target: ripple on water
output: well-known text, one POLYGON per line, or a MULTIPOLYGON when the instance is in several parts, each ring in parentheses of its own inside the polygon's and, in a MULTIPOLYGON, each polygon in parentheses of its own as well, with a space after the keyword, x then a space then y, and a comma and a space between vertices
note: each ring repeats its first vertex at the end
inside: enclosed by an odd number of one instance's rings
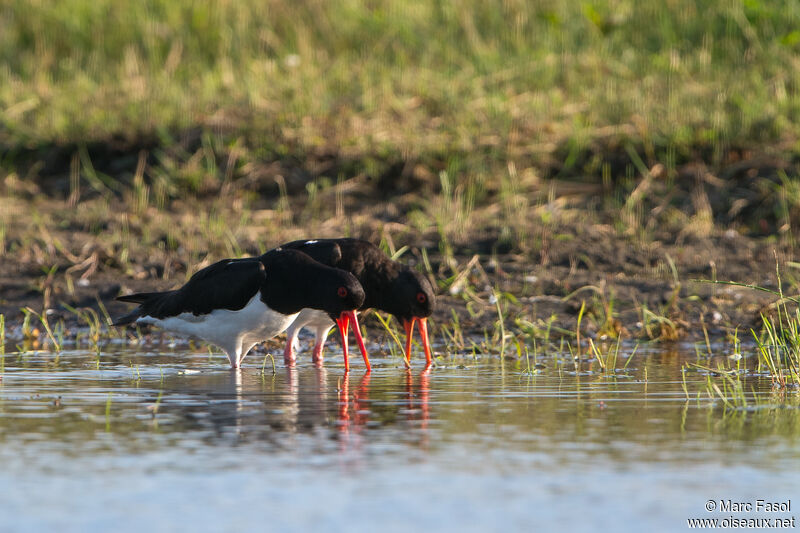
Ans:
MULTIPOLYGON (((532 376, 510 363, 492 359, 465 367, 456 362, 428 373, 399 369, 396 360, 376 358, 373 373, 344 376, 338 358, 330 355, 327 368, 317 369, 304 362, 297 368, 261 374, 262 363, 253 358, 240 373, 227 370, 220 359, 203 354, 138 352, 122 349, 100 355, 78 351, 7 357, 0 392, 0 486, 15 487, 2 501, 12 530, 173 530, 187 527, 218 531, 240 531, 266 522, 280 530, 326 529, 353 530, 436 528, 481 531, 507 528, 596 529, 607 523, 618 530, 683 528, 682 518, 702 514, 701 504, 724 489, 727 497, 754 495, 779 498, 796 486, 793 473, 799 464, 800 410, 762 402, 757 409, 724 411, 704 397, 686 400, 678 362, 662 359, 653 351, 635 355, 637 365, 621 376, 562 372, 554 364, 532 376)), ((703 376, 687 384, 697 389, 703 376)))

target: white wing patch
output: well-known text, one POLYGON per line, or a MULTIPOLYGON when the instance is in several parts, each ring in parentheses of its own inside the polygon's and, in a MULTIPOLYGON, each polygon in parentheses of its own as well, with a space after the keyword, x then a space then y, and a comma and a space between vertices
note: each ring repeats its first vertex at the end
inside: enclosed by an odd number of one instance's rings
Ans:
POLYGON ((319 241, 317 240, 309 240, 304 243, 304 244, 308 245, 317 243, 319 241))

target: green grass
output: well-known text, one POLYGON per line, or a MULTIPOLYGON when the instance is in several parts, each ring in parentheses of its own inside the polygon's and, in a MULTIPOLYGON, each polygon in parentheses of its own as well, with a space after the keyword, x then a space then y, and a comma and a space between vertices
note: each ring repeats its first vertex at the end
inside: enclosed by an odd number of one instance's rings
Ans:
MULTIPOLYGON (((111 257, 132 275, 131 259, 157 247, 168 256, 180 246, 189 251, 185 263, 201 262, 206 253, 234 256, 255 252, 300 231, 328 230, 335 217, 339 234, 364 234, 365 221, 349 216, 355 207, 374 217, 388 212, 381 204, 369 211, 360 193, 415 191, 419 194, 393 198, 403 229, 392 237, 402 244, 430 236, 448 257, 479 233, 487 233, 500 249, 537 253, 544 264, 558 240, 575 236, 559 230, 583 221, 613 226, 624 238, 648 242, 659 229, 673 235, 705 237, 715 228, 762 232, 764 222, 789 244, 800 221, 800 190, 792 162, 800 149, 800 32, 800 8, 793 1, 712 3, 698 0, 559 2, 449 3, 421 1, 321 2, 66 0, 58 3, 10 1, 0 6, 0 190, 7 205, 0 209, 0 254, 45 256, 51 266, 59 254, 68 258, 77 278, 111 257), (734 179, 728 188, 699 187, 680 165, 701 162, 713 173, 753 154, 776 156, 790 166, 748 177, 744 196, 734 179), (106 237, 100 250, 81 251, 57 230, 81 228, 106 237), (588 198, 579 207, 565 198, 563 178, 586 182, 587 188, 565 190, 588 198), (45 195, 63 202, 56 205, 27 205, 45 195), (196 198, 213 200, 198 207, 196 198), (181 220, 174 212, 194 214, 181 220)), ((667 322, 645 317, 658 337, 667 322)), ((609 307, 607 330, 614 333, 614 306, 609 307)), ((161 257, 164 278, 171 272, 169 257, 161 257)), ((41 289, 46 300, 50 292, 46 278, 41 289)))
MULTIPOLYGON (((761 316, 761 331, 753 331, 755 359, 754 368, 748 368, 748 359, 743 356, 742 344, 738 335, 738 329, 734 331, 728 351, 722 358, 718 357, 713 368, 710 361, 714 355, 706 334, 706 354, 702 355, 697 348, 698 362, 687 366, 705 373, 705 392, 709 398, 721 400, 725 408, 740 409, 747 408, 751 402, 759 403, 759 397, 752 388, 749 392, 746 388, 760 378, 769 377, 773 390, 782 394, 775 397, 780 404, 787 400, 786 391, 792 391, 795 398, 800 384, 800 306, 800 299, 784 294, 780 268, 776 268, 777 290, 751 285, 728 282, 713 282, 725 285, 741 286, 775 295, 777 299, 761 316), (754 381, 748 382, 748 377, 754 381)), ((685 366, 682 370, 684 392, 690 397, 685 385, 685 366)))
MULTIPOLYGON (((593 2, 509 1, 498 5, 469 0, 454 3, 405 0, 316 2, 69 0, 55 3, 12 0, 0 7, 0 115, 4 128, 0 141, 7 146, 147 137, 172 145, 176 132, 196 126, 210 132, 225 132, 224 140, 206 137, 209 154, 238 143, 243 160, 265 154, 282 155, 334 149, 344 154, 414 158, 435 157, 446 161, 448 175, 461 175, 466 167, 479 184, 488 178, 489 170, 510 160, 548 159, 556 149, 563 151, 565 168, 598 165, 600 161, 580 161, 580 155, 595 142, 629 138, 646 153, 687 159, 697 145, 721 154, 728 146, 757 143, 795 143, 799 137, 800 6, 791 0, 738 2, 598 0, 593 2)), ((185 175, 183 186, 198 187, 197 176, 185 175)))
MULTIPOLYGON (((761 331, 753 331, 758 357, 758 371, 766 372, 770 377, 774 386, 782 389, 800 386, 800 297, 784 294, 783 283, 780 265, 776 264, 777 291, 752 284, 714 281, 710 283, 743 287, 773 295, 777 299, 761 315, 761 331)), ((736 356, 737 370, 741 356, 741 345, 737 330, 734 335, 732 353, 736 356)), ((709 355, 711 355, 710 345, 706 335, 706 343, 709 355)))
POLYGON ((764 326, 761 334, 756 336, 759 360, 759 368, 765 368, 772 380, 774 386, 781 388, 800 386, 800 309, 789 310, 785 302, 779 302, 777 309, 777 315, 773 317, 762 316, 764 326))

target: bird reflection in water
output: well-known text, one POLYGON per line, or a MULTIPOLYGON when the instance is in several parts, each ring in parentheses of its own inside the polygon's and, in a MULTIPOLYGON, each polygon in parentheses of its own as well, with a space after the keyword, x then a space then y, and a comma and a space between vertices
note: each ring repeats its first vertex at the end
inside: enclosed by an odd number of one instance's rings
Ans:
POLYGON ((340 442, 341 451, 347 451, 354 447, 359 448, 361 444, 360 434, 368 421, 371 413, 369 409, 369 386, 371 379, 371 373, 367 372, 360 379, 358 385, 351 394, 349 373, 345 373, 340 382, 337 391, 337 426, 339 430, 340 442))
MULTIPOLYGON (((340 450, 351 451, 364 444, 363 428, 373 425, 385 425, 388 420, 404 420, 413 431, 406 433, 407 437, 413 440, 420 446, 427 448, 429 440, 428 427, 430 416, 429 402, 430 384, 430 370, 425 370, 415 377, 411 370, 406 370, 404 379, 405 393, 402 401, 395 404, 394 412, 402 418, 382 412, 376 413, 371 409, 370 384, 373 377, 370 373, 364 374, 356 384, 351 383, 349 373, 340 378, 337 392, 337 424, 340 440, 340 450)), ((382 382, 381 392, 387 392, 386 383, 382 382)), ((386 401, 381 398, 381 412, 386 406, 386 401)))
POLYGON ((419 443, 423 448, 427 448, 429 436, 428 427, 429 419, 430 415, 429 410, 430 372, 430 368, 426 367, 418 376, 418 385, 415 392, 413 375, 410 369, 406 371, 406 384, 407 402, 406 419, 409 423, 418 424, 420 439, 419 443))
MULTIPOLYGON (((293 449, 297 443, 294 436, 311 435, 313 440, 304 442, 324 446, 324 441, 333 438, 339 451, 360 454, 369 439, 367 428, 376 427, 405 426, 398 433, 408 445, 428 447, 430 371, 415 374, 411 371, 368 373, 358 377, 347 374, 338 376, 323 367, 317 368, 303 367, 286 369, 273 375, 245 370, 221 373, 180 375, 165 379, 164 398, 157 417, 179 416, 181 429, 209 431, 208 438, 220 442, 258 442, 284 449, 293 449)), ((375 432, 376 438, 386 432, 375 432)))

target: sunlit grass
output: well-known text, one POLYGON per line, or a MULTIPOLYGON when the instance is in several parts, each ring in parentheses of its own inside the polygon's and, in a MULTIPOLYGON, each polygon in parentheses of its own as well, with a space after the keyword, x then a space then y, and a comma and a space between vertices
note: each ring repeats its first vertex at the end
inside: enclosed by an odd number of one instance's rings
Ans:
POLYGON ((764 326, 762 335, 756 337, 759 359, 759 365, 766 368, 775 386, 783 388, 789 386, 800 387, 800 311, 796 307, 792 313, 783 305, 778 304, 778 317, 773 319, 762 315, 764 326))
MULTIPOLYGON (((117 135, 155 137, 170 146, 174 132, 197 125, 241 133, 252 150, 280 155, 334 144, 346 153, 373 154, 390 152, 410 156, 464 154, 446 170, 450 177, 483 158, 485 170, 506 157, 547 155, 556 146, 566 146, 566 167, 580 163, 576 155, 595 140, 616 137, 632 139, 646 151, 671 151, 682 157, 695 143, 713 147, 797 136, 796 106, 799 7, 792 1, 709 4, 695 0, 672 2, 601 1, 593 3, 507 2, 497 6, 471 1, 457 4, 387 0, 365 4, 347 1, 312 3, 225 1, 206 3, 71 0, 57 3, 34 3, 16 0, 0 8, 0 105, 7 143, 80 142, 117 135)), ((199 173, 172 177, 185 188, 202 187, 202 166, 215 163, 208 157, 197 162, 199 173)), ((504 186, 506 201, 516 202, 513 182, 504 186)), ((206 139, 207 153, 219 153, 212 138, 206 139)), ((476 184, 486 180, 485 173, 473 167, 476 184)), ((97 188, 114 188, 97 174, 97 188)))

